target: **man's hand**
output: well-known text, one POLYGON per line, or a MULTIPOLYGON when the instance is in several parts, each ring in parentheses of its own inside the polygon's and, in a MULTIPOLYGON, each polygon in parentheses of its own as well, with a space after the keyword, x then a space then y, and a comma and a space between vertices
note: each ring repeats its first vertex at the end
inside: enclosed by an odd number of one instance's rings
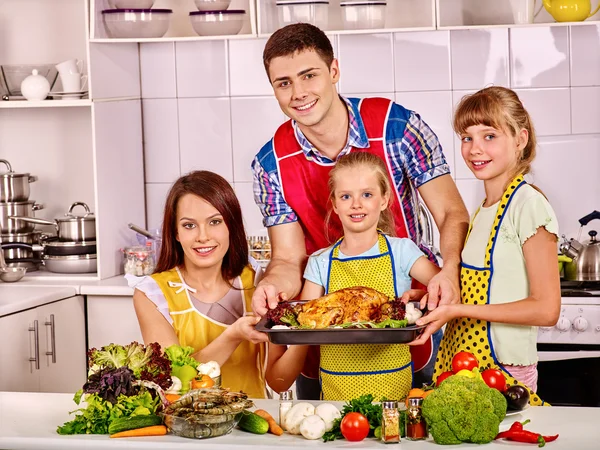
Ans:
POLYGON ((255 314, 261 317, 265 315, 269 309, 274 309, 280 301, 287 301, 288 297, 284 292, 280 292, 275 285, 267 283, 260 283, 256 288, 252 298, 252 309, 255 314))
POLYGON ((429 311, 436 309, 440 305, 447 305, 460 303, 459 286, 459 279, 458 274, 454 271, 446 270, 443 269, 431 279, 427 287, 428 294, 427 305, 429 311))
POLYGON ((441 304, 433 311, 431 311, 417 320, 415 324, 420 326, 427 325, 426 327, 418 338, 407 344, 411 346, 422 345, 429 339, 428 338, 448 322, 458 316, 459 305, 451 304, 441 304))

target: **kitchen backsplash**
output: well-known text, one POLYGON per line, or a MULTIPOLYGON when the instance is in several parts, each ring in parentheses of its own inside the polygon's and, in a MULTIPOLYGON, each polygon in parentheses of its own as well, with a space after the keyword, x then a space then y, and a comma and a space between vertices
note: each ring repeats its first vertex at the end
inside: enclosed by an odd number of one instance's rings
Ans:
MULTIPOLYGON (((503 85, 515 89, 532 115, 538 136, 539 150, 531 178, 545 193, 556 210, 562 233, 572 236, 579 231, 578 219, 600 206, 600 183, 597 176, 600 163, 600 24, 569 27, 499 28, 466 30, 331 36, 335 53, 340 61, 341 77, 339 92, 348 96, 384 96, 418 112, 439 136, 457 184, 471 213, 484 197, 482 182, 476 181, 461 159, 459 142, 450 128, 453 108, 463 95, 489 85, 503 85)), ((248 234, 265 234, 260 213, 253 200, 250 164, 255 154, 285 119, 273 95, 262 65, 262 52, 266 39, 247 40, 146 43, 140 44, 143 109, 147 224, 151 229, 160 225, 165 196, 172 182, 182 174, 198 169, 212 170, 222 175, 233 184, 240 200, 248 234)))

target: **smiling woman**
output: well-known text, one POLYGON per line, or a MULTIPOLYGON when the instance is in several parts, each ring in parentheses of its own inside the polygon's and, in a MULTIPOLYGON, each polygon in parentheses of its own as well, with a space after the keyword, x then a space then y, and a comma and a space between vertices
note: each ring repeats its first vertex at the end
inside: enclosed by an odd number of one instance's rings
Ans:
MULTIPOLYGON (((193 356, 198 362, 217 361, 222 367, 222 384, 236 391, 242 391, 254 398, 265 397, 266 336, 253 329, 258 320, 251 312, 251 298, 261 271, 257 264, 249 263, 248 252, 240 205, 230 184, 219 175, 206 171, 196 171, 182 177, 175 182, 168 195, 165 206, 161 254, 154 274, 146 277, 126 276, 131 287, 135 287, 134 304, 145 343, 158 342, 164 348, 174 344, 194 348, 193 356)), ((294 351, 285 357, 292 358, 294 351)))

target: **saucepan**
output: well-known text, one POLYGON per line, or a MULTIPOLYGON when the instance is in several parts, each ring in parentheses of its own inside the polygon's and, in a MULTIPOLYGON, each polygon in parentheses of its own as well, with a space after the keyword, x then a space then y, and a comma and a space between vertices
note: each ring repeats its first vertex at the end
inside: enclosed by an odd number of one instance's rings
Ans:
MULTIPOLYGON (((20 280, 25 274, 27 269, 22 267, 8 267, 6 264, 3 253, 4 252, 0 251, 0 280, 4 282, 15 282, 20 280)), ((1 240, 0 243, 1 246, 1 240)))
POLYGON ((37 181, 37 177, 32 176, 28 173, 14 173, 8 160, 0 159, 0 162, 6 165, 8 172, 0 173, 0 202, 21 202, 29 200, 30 190, 30 183, 37 181))
POLYGON ((13 215, 8 218, 14 221, 19 221, 36 224, 45 225, 51 225, 55 226, 60 241, 82 242, 83 241, 95 241, 96 234, 95 221, 95 216, 90 210, 87 204, 82 202, 75 202, 70 207, 64 218, 60 218, 53 221, 42 219, 13 215), (77 216, 71 211, 78 206, 82 206, 86 211, 83 216, 77 216))
POLYGON ((10 219, 10 217, 15 216, 26 218, 33 218, 34 212, 43 209, 43 205, 37 204, 33 201, 25 201, 23 202, 8 202, 4 203, 0 202, 0 230, 3 234, 26 233, 34 231, 35 227, 35 223, 29 223, 25 221, 16 222, 10 219))
POLYGON ((58 273, 91 273, 97 271, 97 254, 85 254, 83 255, 59 256, 45 255, 43 259, 44 265, 48 271, 58 273))

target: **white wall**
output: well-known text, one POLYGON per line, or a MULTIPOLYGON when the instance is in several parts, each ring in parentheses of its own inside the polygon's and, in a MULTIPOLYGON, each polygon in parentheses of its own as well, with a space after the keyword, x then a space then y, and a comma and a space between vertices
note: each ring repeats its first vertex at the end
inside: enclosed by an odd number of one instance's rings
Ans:
MULTIPOLYGON (((464 94, 491 84, 507 86, 515 89, 532 115, 539 137, 539 151, 531 179, 544 190, 557 212, 562 232, 575 236, 579 226, 576 220, 600 206, 600 185, 597 174, 600 166, 600 25, 446 31, 364 35, 344 35, 331 37, 341 68, 340 93, 347 95, 388 97, 420 113, 438 135, 461 193, 471 213, 483 198, 483 187, 464 165, 451 125, 452 108, 464 94)), ((253 202, 250 163, 254 155, 285 119, 274 98, 262 65, 262 52, 266 39, 140 44, 143 108, 147 225, 152 228, 160 223, 164 198, 171 182, 181 175, 195 169, 208 169, 220 173, 233 184, 241 201, 248 234, 263 233, 260 212, 253 202)))

